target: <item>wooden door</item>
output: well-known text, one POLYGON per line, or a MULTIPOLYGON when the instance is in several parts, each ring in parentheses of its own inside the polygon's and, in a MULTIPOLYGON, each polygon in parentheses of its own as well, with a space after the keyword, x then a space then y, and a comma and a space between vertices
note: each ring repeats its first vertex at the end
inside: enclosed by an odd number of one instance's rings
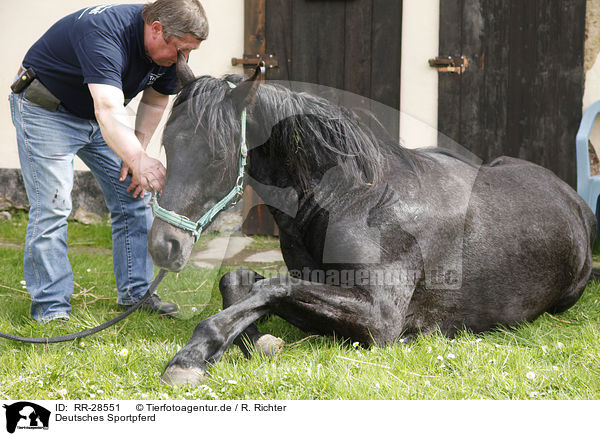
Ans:
POLYGON ((503 155, 522 158, 539 164, 553 171, 573 187, 576 183, 575 137, 580 119, 584 86, 583 56, 584 52, 586 0, 441 0, 440 5, 440 55, 447 56, 465 55, 470 63, 464 74, 439 73, 439 143, 442 147, 449 139, 468 149, 486 162, 503 155))
MULTIPOLYGON (((293 86, 299 82, 321 85, 336 90, 345 90, 353 95, 342 94, 332 91, 330 97, 341 99, 339 103, 374 111, 390 135, 395 138, 399 137, 400 78, 402 0, 245 0, 245 50, 244 57, 252 59, 258 55, 267 61, 276 60, 277 68, 267 68, 267 79, 283 81, 293 86), (374 110, 374 106, 391 108, 391 110, 374 110)), ((246 193, 244 233, 269 233, 273 227, 269 222, 265 206, 257 205, 256 194, 246 193)))

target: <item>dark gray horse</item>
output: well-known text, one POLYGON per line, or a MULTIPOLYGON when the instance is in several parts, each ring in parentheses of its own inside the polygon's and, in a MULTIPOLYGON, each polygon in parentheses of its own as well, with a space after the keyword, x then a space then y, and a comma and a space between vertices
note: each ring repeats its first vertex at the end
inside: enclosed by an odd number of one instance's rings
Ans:
MULTIPOLYGON (((487 165, 475 166, 447 154, 408 150, 375 134, 352 113, 319 98, 271 84, 260 84, 257 75, 245 81, 237 75, 226 78, 239 86, 232 90, 226 81, 209 77, 196 78, 180 61, 180 72, 184 87, 176 102, 163 135, 167 158, 167 178, 159 205, 195 220, 221 199, 236 183, 240 149, 240 113, 246 107, 249 152, 246 178, 268 205, 279 227, 281 248, 289 274, 266 279, 244 268, 225 275, 220 282, 224 310, 198 324, 189 343, 170 361, 162 379, 169 384, 196 383, 232 343, 236 342, 248 353, 242 338, 267 351, 281 344, 273 336, 260 334, 253 322, 274 313, 307 332, 336 335, 366 344, 383 344, 435 330, 452 337, 460 328, 478 332, 531 320, 545 312, 558 313, 572 306, 583 292, 592 268, 591 250, 596 224, 594 215, 574 190, 545 168, 517 159, 502 157, 487 165)), ((187 263, 194 241, 191 234, 156 219, 150 234, 149 249, 157 266, 178 272, 187 263)))

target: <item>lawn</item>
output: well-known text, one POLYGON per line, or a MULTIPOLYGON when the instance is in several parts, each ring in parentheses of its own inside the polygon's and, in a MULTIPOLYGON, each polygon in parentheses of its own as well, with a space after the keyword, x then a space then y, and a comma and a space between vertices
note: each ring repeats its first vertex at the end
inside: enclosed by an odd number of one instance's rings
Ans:
MULTIPOLYGON (((306 335, 275 316, 261 323, 261 329, 283 338, 287 345, 278 357, 270 360, 259 356, 247 361, 236 347, 232 347, 211 371, 203 386, 173 388, 160 383, 160 376, 167 362, 187 341, 198 321, 219 310, 221 303, 215 284, 223 271, 189 266, 179 275, 169 274, 160 286, 160 293, 166 300, 177 301, 183 312, 177 320, 136 313, 110 329, 76 342, 48 345, 29 345, 0 340, 0 399, 384 399, 600 399, 600 282, 589 285, 582 299, 570 310, 557 316, 547 315, 514 329, 504 329, 481 335, 462 333, 452 340, 436 335, 420 338, 410 343, 366 349, 340 339, 306 335)), ((23 284, 22 261, 26 215, 22 214, 0 224, 0 331, 27 336, 62 335, 96 325, 116 315, 115 286, 112 270, 110 229, 108 225, 87 226, 71 222, 69 231, 70 253, 76 285, 72 301, 74 307, 72 321, 67 324, 39 326, 28 317, 29 297, 23 284)), ((276 243, 266 238, 257 238, 256 246, 273 248, 276 243)))

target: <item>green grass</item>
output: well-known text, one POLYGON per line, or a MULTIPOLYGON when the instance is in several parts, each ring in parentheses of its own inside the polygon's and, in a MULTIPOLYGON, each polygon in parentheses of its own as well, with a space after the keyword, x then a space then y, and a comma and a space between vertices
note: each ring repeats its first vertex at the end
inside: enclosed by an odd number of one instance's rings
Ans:
MULTIPOLYGON (((553 317, 547 315, 514 329, 501 330, 481 335, 462 333, 453 340, 433 335, 393 346, 364 349, 336 338, 309 336, 274 316, 261 323, 261 329, 283 338, 288 344, 279 356, 271 360, 259 357, 248 360, 233 346, 213 368, 203 386, 172 388, 162 384, 159 379, 166 364, 187 341, 198 321, 220 310, 221 300, 214 283, 223 271, 188 267, 179 275, 169 274, 159 288, 164 299, 178 302, 183 314, 176 320, 137 313, 104 332, 74 342, 50 345, 29 345, 0 340, 0 398, 63 399, 212 399, 600 399, 600 283, 591 284, 581 300, 567 312, 553 317)), ((69 333, 101 323, 117 314, 110 248, 110 230, 108 225, 88 226, 70 223, 71 260, 77 285, 72 301, 74 307, 72 323, 41 326, 29 319, 29 296, 22 287, 22 247, 25 217, 21 216, 0 225, 0 281, 0 331, 27 336, 43 336, 69 333)))
POLYGON ((274 250, 280 248, 279 239, 280 238, 272 236, 264 235, 257 235, 253 237, 254 241, 245 248, 252 250, 274 250))

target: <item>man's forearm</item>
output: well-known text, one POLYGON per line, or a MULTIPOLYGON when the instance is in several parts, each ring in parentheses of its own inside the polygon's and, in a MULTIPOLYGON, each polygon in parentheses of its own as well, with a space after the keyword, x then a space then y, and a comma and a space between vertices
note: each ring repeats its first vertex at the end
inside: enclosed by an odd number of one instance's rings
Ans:
POLYGON ((148 88, 143 93, 142 98, 138 107, 135 125, 135 134, 144 149, 146 148, 152 137, 163 115, 169 100, 169 96, 158 93, 153 88, 148 88))
POLYGON ((124 109, 116 108, 106 108, 96 112, 96 118, 99 124, 104 139, 109 146, 129 167, 133 167, 140 158, 141 155, 145 153, 144 148, 138 138, 127 123, 127 115, 124 109))
MULTIPOLYGON (((166 174, 165 169, 161 162, 147 155, 145 148, 152 134, 147 137, 143 144, 131 128, 123 102, 124 98, 121 90, 111 85, 95 84, 88 84, 94 102, 95 114, 103 136, 108 145, 124 162, 121 172, 122 182, 129 171, 132 175, 131 183, 127 191, 134 190, 133 197, 144 196, 144 190, 162 190, 166 174)), ((157 105, 153 98, 151 98, 153 110, 138 116, 141 130, 143 132, 149 129, 153 132, 160 118, 156 109, 157 105)), ((152 92, 151 97, 157 97, 152 92)))

